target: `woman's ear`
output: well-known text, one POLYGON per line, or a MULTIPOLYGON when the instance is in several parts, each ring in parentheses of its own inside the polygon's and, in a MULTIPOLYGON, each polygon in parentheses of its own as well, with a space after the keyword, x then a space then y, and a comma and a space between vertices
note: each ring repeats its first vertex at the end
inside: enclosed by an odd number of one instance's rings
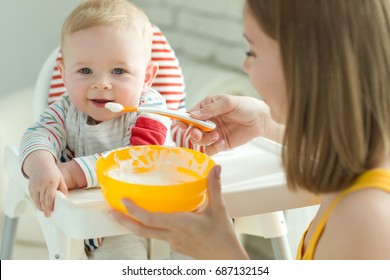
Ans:
POLYGON ((153 62, 149 62, 148 66, 147 67, 145 75, 144 88, 149 88, 151 87, 154 80, 157 74, 157 72, 159 67, 157 63, 153 62))

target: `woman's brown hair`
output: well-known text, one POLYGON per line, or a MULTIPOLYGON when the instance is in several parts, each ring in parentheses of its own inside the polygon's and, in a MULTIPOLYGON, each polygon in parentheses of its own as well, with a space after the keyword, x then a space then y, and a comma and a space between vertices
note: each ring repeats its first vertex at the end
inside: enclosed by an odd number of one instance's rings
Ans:
POLYGON ((328 193, 345 189, 363 172, 378 165, 390 151, 390 0, 297 0, 246 0, 246 9, 254 16, 262 30, 279 43, 287 88, 288 102, 288 114, 284 139, 283 163, 290 188, 303 188, 315 193, 328 193))

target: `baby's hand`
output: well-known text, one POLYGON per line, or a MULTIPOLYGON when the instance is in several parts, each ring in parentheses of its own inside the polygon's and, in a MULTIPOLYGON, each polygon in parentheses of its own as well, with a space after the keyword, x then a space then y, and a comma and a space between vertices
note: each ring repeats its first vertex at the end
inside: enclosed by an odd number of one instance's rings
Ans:
POLYGON ((68 189, 80 188, 88 186, 87 185, 87 181, 83 171, 76 161, 72 160, 71 161, 63 163, 58 163, 58 167, 62 174, 66 185, 68 189))
POLYGON ((54 208, 54 203, 55 195, 57 190, 61 191, 65 194, 67 194, 67 187, 63 176, 56 164, 52 155, 46 151, 41 150, 30 154, 26 159, 23 166, 23 170, 29 178, 29 189, 30 195, 34 202, 38 210, 43 211, 45 216, 49 217, 54 208))
POLYGON ((43 211, 45 216, 49 217, 54 208, 54 201, 57 189, 66 194, 67 192, 67 187, 65 183, 64 179, 60 171, 55 164, 53 166, 44 170, 44 172, 38 172, 33 174, 35 175, 30 176, 29 185, 30 196, 31 196, 38 210, 43 211))

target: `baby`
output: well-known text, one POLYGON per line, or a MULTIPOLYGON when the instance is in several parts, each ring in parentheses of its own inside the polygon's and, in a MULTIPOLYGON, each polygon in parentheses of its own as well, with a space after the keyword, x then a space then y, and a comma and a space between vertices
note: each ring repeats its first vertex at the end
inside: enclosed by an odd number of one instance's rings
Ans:
MULTIPOLYGON (((68 189, 98 186, 95 164, 102 152, 125 146, 154 144, 171 145, 170 130, 170 120, 165 117, 142 113, 115 113, 105 109, 106 102, 116 102, 126 106, 152 106, 162 108, 166 107, 165 100, 159 93, 150 88, 159 66, 151 61, 152 28, 148 19, 142 11, 126 0, 91 0, 81 4, 67 17, 62 28, 61 47, 63 58, 58 64, 67 92, 41 114, 40 121, 29 127, 23 136, 20 151, 22 172, 29 180, 29 192, 37 208, 49 217, 53 209, 57 189, 67 195, 68 189)), ((88 240, 85 245, 89 258, 117 259, 147 259, 147 241, 129 234, 124 236, 104 238, 103 243, 99 240, 88 240)))

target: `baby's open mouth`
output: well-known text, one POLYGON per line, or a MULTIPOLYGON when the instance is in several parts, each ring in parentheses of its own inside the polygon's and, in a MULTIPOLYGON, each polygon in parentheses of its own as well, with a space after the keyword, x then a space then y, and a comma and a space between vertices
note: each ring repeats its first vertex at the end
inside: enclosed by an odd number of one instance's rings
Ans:
POLYGON ((104 109, 105 104, 109 102, 113 102, 113 100, 101 99, 90 99, 90 100, 94 105, 98 107, 103 107, 104 109))

